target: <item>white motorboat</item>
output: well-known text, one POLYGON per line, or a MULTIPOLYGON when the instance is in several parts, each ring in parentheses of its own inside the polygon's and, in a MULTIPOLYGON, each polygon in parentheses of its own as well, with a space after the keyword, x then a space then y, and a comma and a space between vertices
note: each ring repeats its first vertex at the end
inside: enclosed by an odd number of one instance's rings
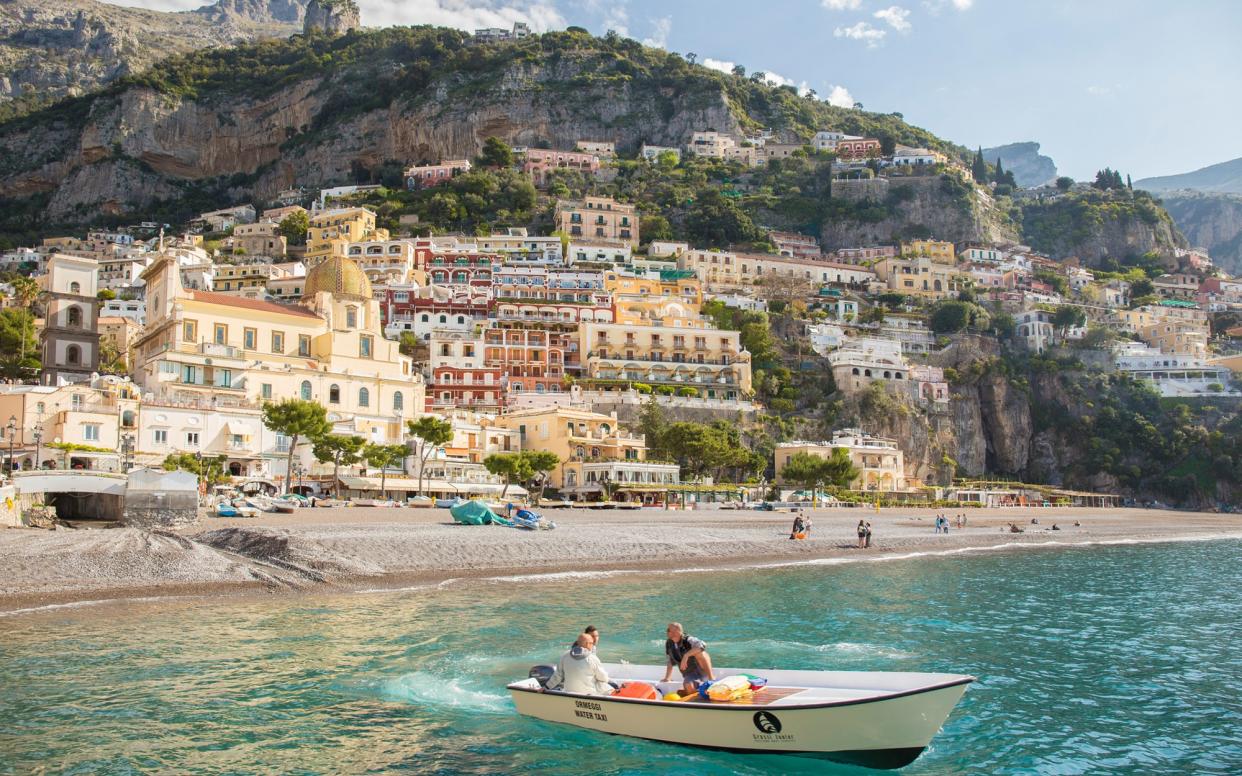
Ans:
MULTIPOLYGON (((914 761, 931 742, 974 677, 942 673, 714 669, 717 678, 746 674, 767 679, 767 684, 747 698, 727 702, 650 700, 627 697, 574 694, 543 689, 535 667, 530 678, 507 685, 519 714, 603 732, 679 744, 745 753, 780 754, 814 757, 884 769, 900 768, 914 761)), ((662 683, 665 667, 608 663, 604 668, 616 683, 640 681, 654 686, 658 698, 680 689, 680 682, 662 683)))

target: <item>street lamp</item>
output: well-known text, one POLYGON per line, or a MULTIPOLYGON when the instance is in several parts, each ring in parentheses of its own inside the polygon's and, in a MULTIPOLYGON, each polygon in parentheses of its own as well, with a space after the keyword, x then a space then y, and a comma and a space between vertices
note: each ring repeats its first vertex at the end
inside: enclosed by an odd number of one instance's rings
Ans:
POLYGON ((15 415, 10 417, 6 428, 8 433, 9 439, 8 471, 11 478, 13 473, 14 467, 13 452, 15 439, 17 428, 17 419, 15 415))
POLYGON ((302 477, 305 472, 304 466, 300 462, 294 463, 294 469, 293 471, 297 479, 297 485, 295 490, 300 496, 302 487, 302 477))
POLYGON ((37 418, 36 426, 33 432, 33 437, 36 444, 36 456, 34 462, 34 468, 38 470, 41 464, 40 460, 41 456, 42 426, 41 428, 42 418, 42 413, 40 412, 37 418))
POLYGON ((135 450, 135 440, 133 434, 124 434, 121 439, 122 465, 122 473, 128 472, 132 464, 132 456, 135 450))

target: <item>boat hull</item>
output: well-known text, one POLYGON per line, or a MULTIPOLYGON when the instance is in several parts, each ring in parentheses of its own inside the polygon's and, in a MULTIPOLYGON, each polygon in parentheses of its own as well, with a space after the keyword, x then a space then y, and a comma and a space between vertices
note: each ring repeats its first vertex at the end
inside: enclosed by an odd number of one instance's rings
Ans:
POLYGON ((643 701, 605 696, 585 696, 539 691, 534 679, 509 685, 518 712, 535 718, 613 734, 740 753, 779 754, 814 757, 884 769, 898 768, 913 762, 928 745, 964 693, 970 677, 963 677, 960 681, 873 698, 804 705, 703 704, 643 701))

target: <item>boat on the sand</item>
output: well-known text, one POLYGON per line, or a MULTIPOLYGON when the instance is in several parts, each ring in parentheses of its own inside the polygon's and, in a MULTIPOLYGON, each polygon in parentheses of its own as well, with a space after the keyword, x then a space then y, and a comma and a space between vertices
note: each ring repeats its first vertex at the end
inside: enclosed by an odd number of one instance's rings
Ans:
POLYGON ((498 521, 498 515, 483 502, 471 500, 463 502, 450 508, 450 514, 456 522, 468 525, 489 525, 498 521))
POLYGON ((771 670, 716 668, 717 679, 745 674, 767 682, 739 699, 715 702, 693 694, 688 700, 663 700, 664 695, 680 691, 681 681, 662 683, 665 665, 605 664, 605 671, 618 684, 644 683, 652 687, 654 698, 583 695, 545 689, 541 684, 550 674, 550 667, 536 665, 529 678, 507 685, 519 714, 613 734, 742 753, 782 754, 821 758, 875 768, 900 768, 914 761, 929 744, 975 677, 942 673, 771 670))

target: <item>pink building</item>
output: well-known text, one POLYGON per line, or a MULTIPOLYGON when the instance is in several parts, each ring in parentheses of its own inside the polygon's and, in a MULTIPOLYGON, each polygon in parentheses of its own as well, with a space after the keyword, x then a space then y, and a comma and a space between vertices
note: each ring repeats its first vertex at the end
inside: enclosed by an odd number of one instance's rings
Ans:
POLYGON ((878 157, 881 153, 880 140, 872 138, 859 138, 857 139, 844 139, 837 142, 836 152, 839 158, 866 158, 874 156, 878 157))
POLYGON ((404 174, 406 185, 409 190, 423 189, 439 185, 449 180, 456 175, 470 170, 472 166, 470 160, 449 160, 433 165, 425 165, 413 166, 407 169, 404 174))
POLYGON ((531 175, 535 185, 542 186, 546 184, 550 172, 560 169, 575 170, 586 173, 595 174, 600 168, 599 157, 592 153, 538 149, 527 149, 522 170, 531 175))

